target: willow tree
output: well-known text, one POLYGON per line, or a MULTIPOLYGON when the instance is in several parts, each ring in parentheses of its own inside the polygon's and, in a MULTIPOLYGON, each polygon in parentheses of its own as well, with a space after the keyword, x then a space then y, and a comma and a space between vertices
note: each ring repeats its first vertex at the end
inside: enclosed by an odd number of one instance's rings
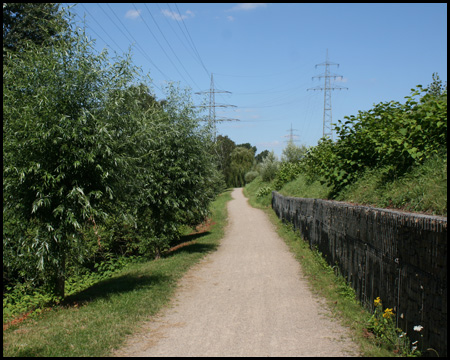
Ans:
POLYGON ((7 52, 3 68, 3 171, 4 240, 3 247, 10 256, 4 257, 4 267, 12 264, 24 254, 29 254, 38 270, 45 273, 56 294, 63 297, 66 262, 68 256, 82 258, 84 249, 80 234, 81 225, 105 217, 102 201, 114 198, 116 191, 130 173, 128 153, 120 150, 134 139, 125 135, 135 132, 133 119, 112 116, 125 100, 123 96, 115 97, 113 102, 107 100, 119 90, 127 88, 135 73, 128 57, 118 58, 111 62, 106 51, 99 54, 94 51, 93 44, 86 36, 83 30, 70 27, 57 38, 51 38, 38 45, 32 41, 23 40, 21 51, 7 52), (17 233, 14 224, 27 223, 27 233, 17 233))

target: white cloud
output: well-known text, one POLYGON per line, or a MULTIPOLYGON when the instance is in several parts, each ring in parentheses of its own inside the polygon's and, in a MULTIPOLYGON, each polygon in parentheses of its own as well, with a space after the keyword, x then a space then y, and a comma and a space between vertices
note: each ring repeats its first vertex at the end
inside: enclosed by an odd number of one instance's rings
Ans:
POLYGON ((265 142, 261 142, 256 144, 256 146, 259 146, 267 148, 279 147, 283 145, 282 142, 281 142, 277 140, 273 140, 275 141, 265 142))
POLYGON ((339 77, 335 79, 336 82, 340 82, 345 83, 348 81, 348 78, 343 77, 339 77))
POLYGON ((229 21, 233 21, 236 19, 232 16, 227 16, 227 20, 229 21))
POLYGON ((181 15, 178 13, 170 11, 166 9, 163 9, 162 12, 163 15, 172 19, 173 20, 180 21, 187 18, 192 17, 194 17, 194 13, 192 11, 188 10, 184 13, 186 14, 181 15))
POLYGON ((125 15, 126 18, 131 19, 135 19, 139 17, 140 17, 141 10, 129 10, 125 15))
POLYGON ((229 10, 230 11, 246 11, 255 9, 261 7, 265 7, 268 5, 265 3, 241 3, 229 10))

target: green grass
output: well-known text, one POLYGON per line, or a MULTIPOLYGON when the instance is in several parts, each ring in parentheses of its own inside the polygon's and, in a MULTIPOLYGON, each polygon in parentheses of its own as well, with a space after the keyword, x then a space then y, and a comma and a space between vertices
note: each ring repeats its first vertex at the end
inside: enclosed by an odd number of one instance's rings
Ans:
POLYGON ((304 176, 300 175, 294 180, 284 185, 282 189, 278 192, 285 196, 309 198, 327 199, 329 195, 331 189, 317 181, 310 183, 307 182, 304 176))
MULTIPOLYGON (((286 183, 278 192, 285 196, 326 199, 344 201, 364 205, 414 212, 419 212, 434 215, 447 216, 447 154, 445 153, 428 158, 422 165, 413 168, 402 176, 395 178, 389 178, 389 167, 367 170, 357 181, 345 188, 339 193, 332 197, 332 188, 321 184, 319 180, 311 183, 306 180, 304 175, 300 174, 295 180, 286 183)), ((249 192, 255 194, 262 188, 273 187, 272 183, 262 181, 261 176, 259 176, 245 187, 249 192)), ((250 200, 253 206, 263 208, 271 205, 271 194, 260 197, 255 196, 250 200)))
POLYGON ((30 356, 37 357, 60 356, 109 356, 114 349, 118 349, 124 343, 126 336, 135 332, 148 317, 155 314, 168 304, 177 286, 178 281, 189 268, 210 252, 216 249, 223 234, 227 219, 226 204, 231 198, 230 191, 225 191, 212 205, 212 225, 208 232, 184 236, 183 241, 192 243, 181 247, 157 260, 134 263, 117 274, 67 298, 63 304, 49 309, 36 317, 27 319, 18 325, 11 326, 3 334, 3 356, 30 356))
POLYGON ((259 176, 244 187, 244 193, 249 199, 250 204, 255 207, 259 208, 263 208, 270 207, 272 195, 271 192, 261 197, 257 197, 256 194, 260 188, 269 187, 272 185, 268 182, 264 182, 260 176, 259 176), (255 195, 250 197, 249 194, 255 195))
POLYGON ((379 169, 368 171, 356 182, 340 193, 336 200, 347 201, 379 207, 389 207, 414 212, 424 212, 428 214, 447 216, 447 154, 439 156, 435 156, 427 160, 423 165, 415 167, 409 172, 399 178, 386 180, 382 175, 387 172, 387 168, 379 169))
POLYGON ((271 208, 265 205, 260 203, 256 197, 257 188, 256 184, 250 183, 244 189, 244 193, 249 199, 251 205, 264 210, 267 214, 272 222, 276 225, 278 233, 284 240, 300 264, 304 274, 312 291, 325 299, 333 317, 339 320, 341 324, 350 329, 353 339, 359 348, 361 355, 366 357, 379 356, 396 356, 385 347, 376 345, 373 339, 369 338, 365 330, 367 321, 371 314, 356 300, 354 291, 334 269, 328 265, 322 256, 316 251, 312 251, 309 247, 308 243, 301 238, 297 232, 294 232, 291 225, 282 223, 271 208))

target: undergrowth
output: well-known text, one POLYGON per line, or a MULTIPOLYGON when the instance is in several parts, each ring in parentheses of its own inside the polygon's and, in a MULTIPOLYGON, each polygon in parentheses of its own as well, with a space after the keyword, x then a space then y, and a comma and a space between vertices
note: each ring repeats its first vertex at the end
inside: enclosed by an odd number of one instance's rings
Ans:
MULTIPOLYGON (((64 299, 53 294, 44 287, 36 287, 26 283, 19 284, 15 286, 7 286, 3 295, 3 323, 7 323, 22 314, 27 313, 27 316, 32 317, 41 314, 45 307, 60 303, 64 299)), ((133 263, 140 261, 139 257, 133 256, 112 257, 100 263, 94 264, 94 271, 89 271, 86 269, 81 273, 73 275, 66 280, 66 295, 67 297, 84 290, 101 281, 111 277, 133 263)))
MULTIPOLYGON (((22 321, 11 324, 3 333, 3 357, 15 356, 53 357, 68 356, 72 357, 97 357, 110 356, 123 345, 127 335, 134 334, 148 317, 157 314, 170 300, 177 286, 178 281, 190 267, 211 251, 215 250, 223 236, 227 218, 226 204, 231 198, 230 192, 226 191, 213 202, 211 209, 212 216, 208 226, 200 232, 192 231, 186 233, 179 244, 156 260, 138 259, 130 263, 116 264, 115 260, 108 261, 97 267, 99 276, 97 279, 84 277, 84 285, 72 283, 71 287, 72 295, 68 296, 58 305, 43 308, 39 315, 23 317, 22 321), (97 281, 101 276, 103 280, 97 281)), ((33 299, 31 294, 28 300, 33 299)))

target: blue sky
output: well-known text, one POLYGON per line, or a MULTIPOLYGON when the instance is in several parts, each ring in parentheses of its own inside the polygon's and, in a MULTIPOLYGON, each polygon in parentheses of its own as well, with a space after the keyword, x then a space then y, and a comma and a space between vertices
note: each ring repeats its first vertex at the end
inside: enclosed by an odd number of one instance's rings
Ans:
POLYGON ((315 146, 323 134, 324 92, 306 90, 324 85, 324 79, 312 78, 324 73, 325 67, 316 65, 325 62, 327 50, 329 61, 340 65, 330 67, 330 72, 343 77, 332 81, 332 85, 349 89, 331 91, 332 118, 333 122, 363 110, 369 110, 376 103, 393 100, 401 102, 418 83, 426 87, 432 80, 432 73, 436 71, 443 82, 447 81, 447 3, 358 4, 292 3, 283 4, 247 3, 147 3, 79 3, 72 10, 78 21, 86 14, 87 32, 96 42, 96 49, 108 48, 122 55, 132 45, 133 62, 152 78, 157 99, 165 96, 160 90, 167 81, 179 82, 181 88, 190 87, 195 104, 200 104, 203 98, 194 92, 209 91, 212 72, 216 91, 227 91, 231 93, 216 93, 216 104, 228 104, 236 107, 216 107, 216 117, 241 120, 217 123, 218 134, 225 135, 238 144, 250 142, 258 151, 273 150, 279 157, 288 142, 291 126, 297 145, 315 146))

